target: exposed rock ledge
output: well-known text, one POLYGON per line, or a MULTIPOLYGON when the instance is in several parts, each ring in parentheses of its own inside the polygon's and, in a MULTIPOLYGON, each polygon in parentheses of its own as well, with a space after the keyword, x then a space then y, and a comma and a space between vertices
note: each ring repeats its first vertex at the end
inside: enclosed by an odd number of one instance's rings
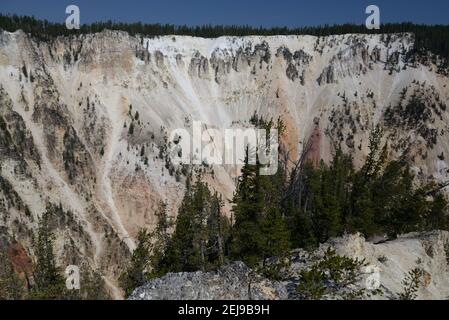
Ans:
MULTIPOLYGON (((417 299, 449 299, 449 232, 443 231, 435 231, 427 233, 404 235, 395 240, 376 244, 368 242, 360 235, 348 235, 331 240, 315 251, 312 255, 321 256, 329 246, 334 248, 338 254, 354 258, 364 259, 371 267, 375 267, 380 273, 380 287, 383 292, 382 296, 374 296, 375 299, 397 299, 397 293, 402 291, 403 287, 402 281, 408 272, 414 268, 419 267, 424 271, 420 287, 417 293, 417 299)), ((236 262, 226 266, 215 272, 171 273, 161 278, 152 280, 143 286, 135 290, 129 299, 136 300, 180 300, 199 299, 225 300, 229 299, 242 300, 250 299, 259 300, 295 299, 300 298, 294 292, 298 279, 298 272, 310 265, 309 258, 311 254, 301 249, 292 252, 290 268, 284 270, 285 276, 290 280, 282 282, 271 281, 253 273, 250 269, 241 262, 236 262)), ((359 285, 363 287, 364 283, 363 279, 359 285)))
POLYGON ((150 281, 142 287, 136 289, 129 299, 134 300, 246 300, 250 299, 259 300, 266 300, 287 299, 288 297, 286 288, 283 284, 265 279, 260 276, 253 273, 251 269, 241 262, 234 262, 214 272, 170 273, 161 278, 155 279, 150 281))

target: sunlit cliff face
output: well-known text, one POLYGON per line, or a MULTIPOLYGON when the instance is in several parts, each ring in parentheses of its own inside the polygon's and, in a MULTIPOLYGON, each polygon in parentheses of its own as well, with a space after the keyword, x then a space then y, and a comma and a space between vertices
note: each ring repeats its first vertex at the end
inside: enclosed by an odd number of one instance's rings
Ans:
MULTIPOLYGON (((38 42, 19 31, 0 34, 0 157, 1 173, 0 194, 1 232, 8 236, 15 235, 29 249, 32 230, 48 203, 59 205, 70 214, 55 222, 59 258, 64 263, 85 262, 102 269, 113 292, 120 268, 134 246, 134 238, 141 227, 152 227, 155 222, 155 210, 160 199, 166 201, 173 216, 182 197, 185 178, 182 168, 171 163, 168 154, 170 131, 180 128, 191 129, 192 123, 198 121, 208 128, 251 128, 249 120, 256 113, 267 118, 282 118, 287 129, 281 141, 294 161, 309 141, 313 141, 311 159, 328 161, 337 146, 352 154, 357 165, 368 152, 370 131, 379 124, 384 130, 384 140, 389 144, 389 156, 393 158, 406 153, 421 180, 432 176, 439 180, 449 179, 445 155, 449 154, 447 104, 449 100, 449 79, 437 73, 433 64, 410 63, 406 58, 413 45, 413 35, 348 35, 323 37, 301 36, 195 38, 182 36, 168 36, 149 39, 129 36, 125 33, 107 31, 97 34, 57 39, 50 42, 38 42), (419 110, 407 107, 410 101, 418 102, 419 110)), ((232 199, 238 168, 218 165, 205 169, 204 179, 226 199, 232 199)), ((230 204, 226 202, 224 211, 229 212, 230 204)))

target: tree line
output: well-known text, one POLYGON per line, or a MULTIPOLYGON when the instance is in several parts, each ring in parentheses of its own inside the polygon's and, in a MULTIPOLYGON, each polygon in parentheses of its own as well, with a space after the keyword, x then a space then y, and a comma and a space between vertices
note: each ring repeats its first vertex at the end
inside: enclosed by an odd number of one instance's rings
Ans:
POLYGON ((286 27, 255 27, 247 25, 210 25, 194 26, 153 23, 126 23, 111 21, 99 22, 81 25, 79 30, 68 30, 64 23, 52 22, 45 20, 40 20, 30 16, 8 15, 0 14, 0 29, 12 32, 20 29, 40 40, 49 40, 59 36, 66 36, 101 32, 106 29, 126 31, 131 35, 137 35, 149 37, 168 35, 182 35, 209 38, 216 38, 222 36, 242 36, 259 35, 264 36, 287 35, 301 35, 324 36, 336 35, 352 33, 357 34, 377 34, 410 33, 415 35, 415 44, 414 53, 427 55, 427 50, 445 59, 445 68, 449 57, 449 25, 430 25, 414 24, 409 22, 401 23, 392 23, 382 24, 380 29, 368 30, 365 25, 345 24, 290 28, 286 27))

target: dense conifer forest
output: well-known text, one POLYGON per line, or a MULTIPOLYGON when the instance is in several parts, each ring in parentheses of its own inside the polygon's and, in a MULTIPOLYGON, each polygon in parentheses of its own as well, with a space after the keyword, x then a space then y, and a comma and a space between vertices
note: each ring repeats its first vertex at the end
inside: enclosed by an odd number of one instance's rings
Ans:
POLYGON ((84 34, 100 32, 106 29, 125 31, 132 35, 139 35, 149 37, 168 35, 181 35, 210 38, 214 38, 222 36, 241 36, 260 35, 264 36, 285 35, 301 35, 324 36, 353 33, 360 34, 381 34, 404 33, 413 33, 416 39, 415 48, 416 53, 425 53, 429 51, 444 58, 449 59, 449 25, 421 25, 410 23, 393 23, 383 24, 379 30, 368 30, 365 25, 359 25, 349 24, 291 28, 283 27, 276 27, 270 28, 232 25, 228 26, 223 25, 181 26, 170 24, 148 23, 125 23, 110 21, 85 24, 78 30, 68 30, 64 23, 56 23, 38 19, 29 16, 5 15, 0 15, 0 29, 12 32, 20 29, 38 39, 47 40, 59 36, 66 36, 76 34, 84 34))

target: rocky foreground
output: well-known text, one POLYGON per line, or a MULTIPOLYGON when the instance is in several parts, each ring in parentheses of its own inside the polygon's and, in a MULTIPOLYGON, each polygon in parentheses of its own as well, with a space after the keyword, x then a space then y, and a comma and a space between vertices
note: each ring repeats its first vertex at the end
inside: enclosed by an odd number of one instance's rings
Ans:
POLYGON ((288 293, 285 286, 282 283, 268 280, 256 274, 242 262, 234 262, 214 272, 170 273, 163 277, 150 281, 145 285, 135 290, 129 299, 134 300, 242 300, 253 299, 258 300, 265 300, 288 299, 288 293))
MULTIPOLYGON (((236 262, 223 267, 215 272, 170 273, 161 278, 155 279, 136 289, 130 297, 131 300, 187 300, 191 299, 206 300, 226 300, 230 299, 241 300, 274 300, 297 299, 304 298, 295 290, 300 282, 300 271, 310 268, 312 259, 321 256, 330 248, 334 249, 338 255, 365 260, 365 266, 360 269, 359 281, 352 290, 367 290, 364 299, 400 299, 399 295, 404 289, 404 281, 408 273, 416 267, 423 271, 416 294, 416 299, 449 299, 449 231, 437 231, 421 234, 410 234, 402 236, 395 240, 375 244, 367 241, 360 234, 348 235, 334 239, 322 245, 314 252, 309 253, 301 249, 292 251, 289 265, 281 273, 285 281, 272 281, 258 275, 241 262, 236 262), (370 295, 373 284, 369 285, 369 279, 376 279, 375 272, 378 272, 380 282, 373 287, 380 289, 381 293, 376 295, 370 295)), ((337 292, 332 295, 324 296, 323 299, 342 299, 345 294, 337 292)))

